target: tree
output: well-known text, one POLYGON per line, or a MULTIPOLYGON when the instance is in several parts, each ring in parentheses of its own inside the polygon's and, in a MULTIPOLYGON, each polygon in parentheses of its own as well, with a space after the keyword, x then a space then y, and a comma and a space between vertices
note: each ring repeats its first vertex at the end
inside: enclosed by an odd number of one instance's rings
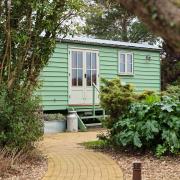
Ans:
POLYGON ((91 35, 102 39, 108 39, 124 41, 135 42, 135 43, 140 42, 148 42, 152 44, 152 43, 156 42, 157 38, 148 30, 146 26, 142 23, 131 13, 126 10, 122 5, 112 4, 110 6, 106 6, 106 4, 94 4, 96 5, 91 6, 91 10, 90 14, 87 15, 86 21, 86 25, 84 29, 84 31, 87 35, 91 35))
POLYGON ((146 24, 148 28, 158 36, 162 37, 169 46, 172 52, 177 53, 175 54, 180 54, 180 5, 180 1, 178 0, 137 0, 110 0, 113 2, 117 2, 118 4, 122 4, 127 10, 133 13, 138 16, 139 19, 146 24))
POLYGON ((0 80, 0 146, 8 146, 8 148, 13 149, 14 148, 20 150, 25 148, 29 149, 31 145, 39 139, 42 135, 42 123, 38 115, 37 111, 39 108, 39 101, 34 95, 34 91, 38 84, 38 78, 42 69, 46 66, 51 55, 52 54, 56 44, 56 38, 59 36, 65 36, 68 32, 70 26, 66 22, 70 19, 78 15, 78 14, 83 8, 83 2, 80 0, 23 0, 0 0, 0 80))
POLYGON ((7 84, 9 90, 12 90, 15 86, 21 88, 25 88, 30 93, 38 81, 38 77, 40 72, 47 63, 54 49, 57 36, 60 35, 66 35, 70 25, 66 25, 65 22, 78 14, 83 5, 81 0, 74 1, 70 0, 23 0, 25 1, 17 0, 6 0, 4 1, 0 1, 1 8, 0 9, 0 14, 1 18, 0 23, 0 62, 1 66, 0 73, 0 84, 3 83, 7 84))
POLYGON ((161 82, 163 91, 165 88, 166 90, 167 85, 171 84, 176 85, 180 85, 180 61, 177 60, 180 59, 180 55, 178 56, 172 52, 169 48, 167 43, 163 42, 163 51, 164 51, 162 56, 163 56, 161 63, 161 82))

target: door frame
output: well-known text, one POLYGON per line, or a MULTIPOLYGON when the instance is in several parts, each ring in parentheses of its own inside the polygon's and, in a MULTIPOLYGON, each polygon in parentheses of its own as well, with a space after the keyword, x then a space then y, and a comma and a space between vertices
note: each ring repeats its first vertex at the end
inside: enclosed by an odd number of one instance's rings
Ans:
MULTIPOLYGON (((72 80, 72 76, 71 69, 72 71, 71 57, 72 55, 71 54, 73 50, 76 51, 82 51, 83 53, 83 84, 82 89, 83 87, 83 94, 85 91, 86 85, 86 81, 85 81, 86 79, 84 77, 84 73, 86 73, 86 63, 84 63, 84 59, 86 59, 86 52, 94 52, 98 55, 96 56, 97 60, 96 64, 97 66, 97 85, 96 83, 97 88, 99 88, 100 82, 100 70, 99 53, 99 49, 91 48, 72 47, 69 47, 68 50, 68 105, 82 105, 87 106, 87 104, 70 104, 70 99, 72 87, 71 80, 72 80)), ((90 106, 93 104, 89 104, 90 106)))

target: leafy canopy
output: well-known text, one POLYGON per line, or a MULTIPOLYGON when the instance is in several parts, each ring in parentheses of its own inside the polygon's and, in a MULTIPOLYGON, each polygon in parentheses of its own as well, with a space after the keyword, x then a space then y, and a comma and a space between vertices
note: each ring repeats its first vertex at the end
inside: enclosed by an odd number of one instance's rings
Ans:
POLYGON ((79 11, 83 11, 83 2, 80 0, 35 0, 23 0, 25 1, 17 0, 8 0, 1 2, 1 9, 0 14, 1 18, 0 25, 0 62, 1 66, 0 71, 0 83, 5 82, 10 90, 16 86, 20 86, 27 89, 27 90, 31 90, 31 87, 35 86, 40 72, 47 63, 50 57, 53 52, 56 42, 56 38, 61 35, 64 36, 68 33, 69 29, 69 24, 66 22, 70 19, 78 15, 79 11))
POLYGON ((87 13, 86 21, 86 25, 84 29, 84 33, 88 35, 103 39, 108 39, 124 41, 135 42, 148 42, 152 44, 152 43, 156 42, 157 38, 150 32, 146 26, 137 19, 134 15, 129 12, 123 7, 119 5, 113 3, 110 5, 106 6, 106 4, 99 4, 91 5, 91 11, 88 15, 87 13))

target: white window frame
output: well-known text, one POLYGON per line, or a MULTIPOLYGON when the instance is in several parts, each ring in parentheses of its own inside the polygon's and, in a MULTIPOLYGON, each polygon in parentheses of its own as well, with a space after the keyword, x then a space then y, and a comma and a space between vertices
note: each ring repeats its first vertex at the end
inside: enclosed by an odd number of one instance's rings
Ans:
POLYGON ((132 52, 124 51, 119 51, 118 56, 118 74, 121 75, 134 75, 134 56, 132 52), (120 72, 120 56, 121 54, 125 54, 125 72, 120 72), (127 69, 127 55, 131 55, 132 57, 132 72, 128 72, 127 69))

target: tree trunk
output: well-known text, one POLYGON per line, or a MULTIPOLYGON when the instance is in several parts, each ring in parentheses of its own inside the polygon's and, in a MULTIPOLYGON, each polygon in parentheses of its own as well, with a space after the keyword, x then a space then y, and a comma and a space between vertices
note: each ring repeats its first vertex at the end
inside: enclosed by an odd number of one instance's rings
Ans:
POLYGON ((171 48, 171 50, 177 54, 180 54, 180 0, 129 0, 113 0, 111 1, 117 2, 121 4, 127 9, 131 12, 132 12, 136 15, 148 26, 150 30, 156 34, 161 37, 168 43, 171 48))

